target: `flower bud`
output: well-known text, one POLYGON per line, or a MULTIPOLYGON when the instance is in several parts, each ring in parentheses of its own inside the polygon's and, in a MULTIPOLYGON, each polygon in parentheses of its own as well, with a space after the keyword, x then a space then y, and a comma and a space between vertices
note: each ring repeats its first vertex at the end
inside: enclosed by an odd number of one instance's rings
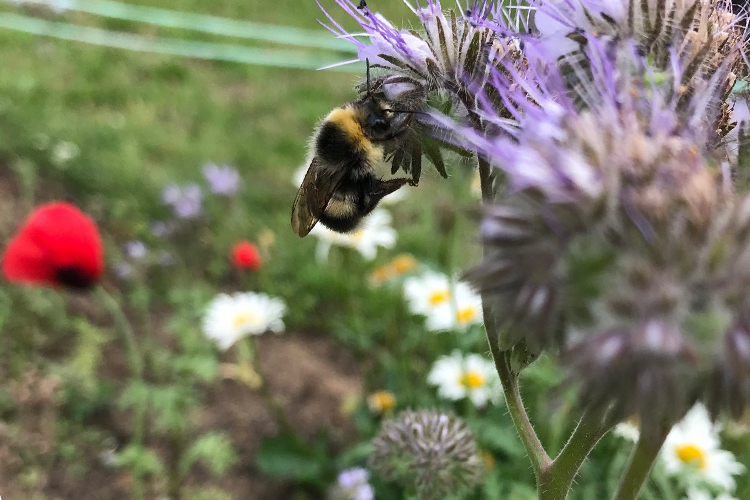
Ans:
POLYGON ((383 475, 386 479, 399 481, 406 486, 415 488, 420 498, 444 498, 448 495, 455 494, 477 484, 485 468, 474 437, 464 422, 457 417, 434 411, 416 411, 406 410, 393 419, 384 422, 379 433, 372 441, 373 451, 370 462, 371 468, 383 475))

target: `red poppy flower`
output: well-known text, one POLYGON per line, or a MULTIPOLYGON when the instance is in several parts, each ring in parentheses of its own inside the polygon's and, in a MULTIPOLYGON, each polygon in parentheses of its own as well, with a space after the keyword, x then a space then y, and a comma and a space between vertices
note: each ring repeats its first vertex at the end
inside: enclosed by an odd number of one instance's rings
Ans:
POLYGON ((231 256, 233 265, 237 268, 243 270, 251 269, 252 270, 258 270, 262 265, 262 260, 256 246, 247 241, 240 241, 233 246, 231 256))
POLYGON ((9 281, 20 283, 53 286, 65 286, 78 289, 88 288, 98 281, 104 269, 102 239, 95 223, 90 217, 71 204, 62 202, 52 202, 36 208, 9 243, 2 258, 2 272, 9 281))

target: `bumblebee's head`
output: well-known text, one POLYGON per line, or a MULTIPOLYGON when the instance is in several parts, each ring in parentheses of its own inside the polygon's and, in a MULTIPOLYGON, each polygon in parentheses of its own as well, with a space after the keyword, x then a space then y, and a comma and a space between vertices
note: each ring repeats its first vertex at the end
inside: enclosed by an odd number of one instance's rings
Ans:
POLYGON ((364 98, 360 101, 360 105, 362 125, 365 133, 370 140, 377 142, 392 140, 404 134, 413 115, 392 110, 388 101, 375 96, 369 95, 364 98))

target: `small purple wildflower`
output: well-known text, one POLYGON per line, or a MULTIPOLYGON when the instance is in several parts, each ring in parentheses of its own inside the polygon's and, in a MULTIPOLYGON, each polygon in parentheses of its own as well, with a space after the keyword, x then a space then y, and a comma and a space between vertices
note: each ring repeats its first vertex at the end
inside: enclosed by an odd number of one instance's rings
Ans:
POLYGON ((162 238, 167 237, 173 234, 175 230, 175 224, 171 221, 156 221, 151 224, 150 230, 152 234, 157 237, 162 238))
POLYGON ((206 164, 202 170, 204 176, 209 185, 209 188, 212 193, 223 196, 232 196, 236 194, 239 188, 240 178, 239 172, 234 167, 227 165, 220 166, 215 164, 206 164))
POLYGON ((121 280, 125 280, 131 277, 134 271, 134 269, 132 265, 126 262, 120 262, 113 267, 113 272, 116 277, 121 280))
POLYGON ((141 259, 147 255, 148 250, 146 246, 142 241, 138 240, 134 240, 126 243, 125 246, 125 254, 130 258, 136 260, 141 259))
POLYGON ((374 500, 374 491, 372 487, 369 483, 369 473, 365 468, 355 467, 344 471, 339 475, 335 489, 334 496, 337 500, 374 500))
POLYGON ((181 186, 175 185, 170 185, 164 188, 162 192, 162 201, 171 207, 176 217, 183 219, 190 219, 195 218, 201 215, 203 210, 202 205, 202 201, 203 195, 200 187, 197 184, 192 183, 181 186))
POLYGON ((174 256, 168 250, 163 250, 159 252, 157 257, 157 261, 160 265, 165 266, 170 266, 174 264, 175 260, 174 256))

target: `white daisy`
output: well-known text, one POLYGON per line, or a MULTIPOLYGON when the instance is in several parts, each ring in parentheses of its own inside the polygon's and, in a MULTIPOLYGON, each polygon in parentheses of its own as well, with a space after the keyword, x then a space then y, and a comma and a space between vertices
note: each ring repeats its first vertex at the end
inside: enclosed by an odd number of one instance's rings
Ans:
POLYGON ((722 493, 717 496, 715 496, 708 492, 707 491, 695 488, 691 488, 687 493, 685 500, 737 500, 736 498, 727 493, 722 493))
POLYGON ((220 294, 209 303, 203 319, 203 328, 205 335, 216 341, 221 348, 226 350, 240 338, 249 335, 257 335, 270 331, 280 334, 285 328, 282 320, 286 307, 282 300, 260 293, 247 292, 230 295, 220 294))
POLYGON ((468 397, 478 407, 484 407, 488 402, 497 400, 501 393, 501 387, 493 362, 479 355, 475 354, 464 356, 458 351, 454 351, 450 356, 443 356, 434 363, 428 375, 428 382, 438 387, 438 394, 445 399, 458 400, 468 397))
POLYGON ((366 260, 373 260, 377 254, 378 247, 391 248, 396 244, 397 233, 391 226, 392 217, 389 212, 383 209, 376 209, 364 219, 358 229, 349 233, 338 233, 327 228, 321 224, 317 224, 310 233, 319 238, 316 254, 319 261, 326 261, 332 245, 347 247, 357 250, 366 260))
POLYGON ((453 288, 453 299, 448 306, 436 309, 427 317, 426 327, 432 331, 453 330, 464 330, 469 326, 473 324, 481 323, 483 319, 481 297, 477 294, 465 283, 456 283, 453 288))
POLYGON ((636 442, 639 440, 640 434, 639 426, 634 422, 630 420, 627 420, 616 425, 613 430, 613 434, 617 436, 632 442, 636 442))
POLYGON ((735 457, 731 452, 721 449, 719 437, 720 425, 711 423, 706 407, 699 403, 694 406, 679 423, 674 426, 668 435, 661 453, 667 472, 674 475, 687 472, 698 482, 706 482, 730 491, 735 488, 735 481, 733 476, 744 472, 744 466, 736 461, 735 457))
POLYGON ((464 329, 468 326, 482 321, 481 298, 465 283, 451 284, 448 276, 432 271, 427 271, 421 275, 407 279, 404 283, 404 292, 410 309, 413 314, 426 316, 426 328, 431 331, 438 331, 458 329, 464 329))
POLYGON ((448 276, 431 270, 425 272, 418 276, 408 278, 404 283, 404 291, 410 311, 414 314, 427 316, 437 308, 449 306, 452 298, 451 288, 451 284, 448 276))

